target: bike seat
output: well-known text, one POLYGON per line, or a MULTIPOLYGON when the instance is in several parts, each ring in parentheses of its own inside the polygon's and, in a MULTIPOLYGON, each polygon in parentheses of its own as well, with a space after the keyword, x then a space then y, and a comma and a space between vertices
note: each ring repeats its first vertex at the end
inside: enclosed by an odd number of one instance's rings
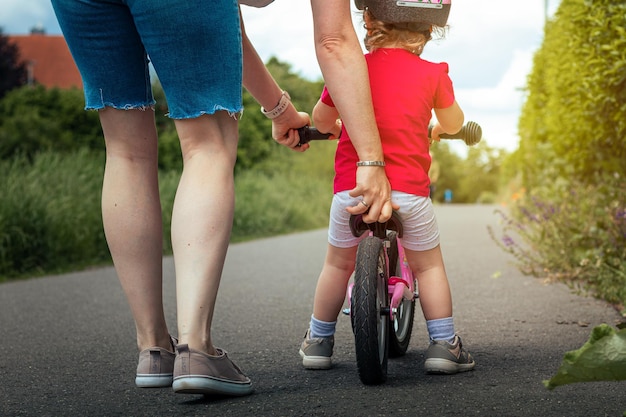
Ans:
POLYGON ((383 223, 376 222, 367 224, 363 221, 362 214, 355 215, 351 215, 349 223, 352 234, 356 237, 359 237, 367 231, 372 231, 374 235, 382 239, 386 237, 386 233, 388 230, 395 231, 400 239, 403 234, 403 226, 398 213, 394 210, 391 217, 387 222, 383 223))

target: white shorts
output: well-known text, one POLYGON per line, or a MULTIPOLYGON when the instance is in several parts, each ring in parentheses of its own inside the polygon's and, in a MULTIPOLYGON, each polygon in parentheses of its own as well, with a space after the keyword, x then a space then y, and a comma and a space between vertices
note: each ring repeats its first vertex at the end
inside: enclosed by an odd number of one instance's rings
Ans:
MULTIPOLYGON (((427 197, 418 196, 397 191, 392 191, 392 202, 400 207, 397 211, 403 224, 403 233, 402 244, 405 249, 416 251, 424 251, 432 249, 439 245, 439 231, 431 199, 427 197)), ((349 196, 349 190, 334 195, 331 206, 328 233, 328 240, 331 245, 341 248, 348 248, 357 246, 359 242, 366 234, 360 237, 354 237, 349 226, 350 213, 346 212, 347 207, 358 205, 362 197, 354 198, 349 196)))

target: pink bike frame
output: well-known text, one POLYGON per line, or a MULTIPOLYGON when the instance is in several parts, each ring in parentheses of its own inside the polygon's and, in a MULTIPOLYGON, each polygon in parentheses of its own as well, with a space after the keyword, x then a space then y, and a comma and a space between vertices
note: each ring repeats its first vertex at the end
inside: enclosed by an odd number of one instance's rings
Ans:
MULTIPOLYGON (((415 296, 415 282, 412 271, 409 266, 402 243, 401 239, 397 236, 398 258, 400 260, 401 272, 402 277, 390 276, 388 283, 388 292, 391 296, 390 305, 390 312, 392 319, 398 307, 403 300, 412 300, 415 296)), ((387 260, 387 268, 389 268, 388 259, 387 260)))
MULTIPOLYGON (((412 271, 409 266, 402 243, 401 239, 397 236, 398 258, 400 260, 401 272, 402 277, 390 276, 389 271, 389 260, 387 252, 389 243, 388 240, 383 243, 386 245, 385 255, 388 275, 388 293, 390 297, 389 307, 390 309, 390 318, 393 322, 397 309, 403 300, 412 300, 415 296, 415 282, 412 271)), ((350 308, 352 288, 354 284, 352 283, 348 286, 347 293, 348 303, 350 308)), ((369 231, 369 236, 373 236, 373 232, 369 231)))

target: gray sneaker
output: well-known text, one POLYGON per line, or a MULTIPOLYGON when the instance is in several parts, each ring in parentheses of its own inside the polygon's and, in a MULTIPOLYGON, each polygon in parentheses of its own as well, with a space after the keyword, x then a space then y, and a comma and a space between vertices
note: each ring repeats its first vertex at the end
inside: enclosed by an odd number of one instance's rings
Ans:
POLYGON ((172 385, 175 354, 174 352, 177 340, 170 336, 170 342, 172 346, 172 351, 158 347, 154 347, 146 349, 140 352, 136 374, 135 382, 137 387, 148 388, 169 387, 172 385))
POLYGON ((307 330, 300 348, 299 353, 302 358, 303 366, 307 369, 331 369, 331 358, 333 353, 334 341, 334 336, 315 338, 310 338, 310 330, 307 330))
POLYGON ((460 372, 470 371, 474 368, 475 363, 471 355, 467 350, 463 348, 460 337, 456 336, 454 343, 451 344, 445 341, 432 341, 426 353, 425 369, 428 374, 454 374, 460 372))
POLYGON ((189 348, 187 344, 177 345, 177 354, 174 366, 174 378, 172 386, 175 393, 202 394, 210 394, 240 396, 251 394, 253 390, 251 381, 228 357, 224 350, 216 348, 217 355, 213 356, 189 348))

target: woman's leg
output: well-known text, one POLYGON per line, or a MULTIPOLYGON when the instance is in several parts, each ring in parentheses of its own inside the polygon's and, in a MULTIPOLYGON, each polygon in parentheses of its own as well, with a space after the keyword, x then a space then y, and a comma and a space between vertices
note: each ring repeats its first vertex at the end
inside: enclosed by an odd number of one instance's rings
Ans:
POLYGON ((172 350, 163 310, 162 295, 162 224, 157 172, 157 136, 153 110, 120 110, 107 107, 99 111, 106 144, 106 159, 102 195, 102 209, 104 230, 118 276, 129 303, 137 331, 137 343, 140 350, 157 346, 172 350))
POLYGON ((216 298, 231 232, 234 208, 234 166, 236 158, 238 135, 238 125, 236 119, 223 110, 211 115, 203 115, 197 118, 175 120, 182 150, 184 166, 174 205, 172 220, 172 242, 176 272, 178 335, 180 344, 188 344, 190 348, 214 355, 215 351, 211 338, 211 326, 216 298))

